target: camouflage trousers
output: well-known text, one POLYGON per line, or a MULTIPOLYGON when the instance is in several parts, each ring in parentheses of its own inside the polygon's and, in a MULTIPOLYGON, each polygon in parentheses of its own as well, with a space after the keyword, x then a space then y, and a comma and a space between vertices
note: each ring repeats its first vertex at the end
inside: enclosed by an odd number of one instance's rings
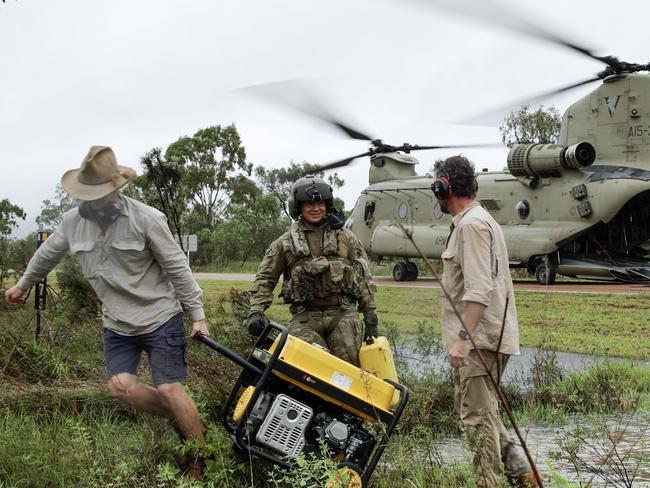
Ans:
POLYGON ((355 306, 341 305, 342 308, 322 310, 299 310, 293 316, 288 328, 290 334, 307 342, 315 344, 328 349, 330 353, 358 367, 358 355, 362 339, 362 324, 355 306))
MULTIPOLYGON (((499 401, 495 388, 478 360, 476 351, 471 351, 470 356, 470 365, 452 369, 454 383, 455 407, 465 428, 470 448, 473 452, 473 465, 477 478, 479 487, 484 488, 497 486, 499 477, 504 474, 508 477, 516 478, 530 471, 529 464, 509 435, 499 415, 499 401)), ((492 373, 495 378, 503 373, 510 356, 501 354, 497 355, 491 351, 481 350, 482 355, 488 366, 492 366, 492 373)))

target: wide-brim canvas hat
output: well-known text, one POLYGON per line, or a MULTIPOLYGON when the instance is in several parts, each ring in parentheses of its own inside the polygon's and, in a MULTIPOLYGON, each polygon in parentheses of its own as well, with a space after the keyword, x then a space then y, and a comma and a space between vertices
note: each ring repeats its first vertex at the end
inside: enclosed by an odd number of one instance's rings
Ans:
POLYGON ((126 166, 118 165, 114 152, 109 146, 92 146, 82 162, 80 168, 67 171, 61 178, 61 184, 65 191, 75 198, 86 201, 97 200, 121 188, 136 176, 135 170, 126 166))

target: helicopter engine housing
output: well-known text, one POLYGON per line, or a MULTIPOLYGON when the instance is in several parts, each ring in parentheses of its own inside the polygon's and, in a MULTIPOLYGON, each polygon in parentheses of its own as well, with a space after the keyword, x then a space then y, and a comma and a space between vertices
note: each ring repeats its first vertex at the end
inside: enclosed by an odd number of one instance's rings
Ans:
POLYGON ((559 177, 561 169, 577 169, 591 165, 595 161, 596 155, 595 149, 589 142, 581 142, 571 146, 565 146, 553 144, 523 144, 514 146, 508 153, 507 163, 509 171, 513 176, 538 178, 543 177, 559 177))

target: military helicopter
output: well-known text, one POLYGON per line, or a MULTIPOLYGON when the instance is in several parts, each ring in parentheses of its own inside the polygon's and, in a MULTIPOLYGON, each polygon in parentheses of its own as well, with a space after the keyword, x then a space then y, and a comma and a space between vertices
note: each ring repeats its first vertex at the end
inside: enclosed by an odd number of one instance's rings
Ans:
MULTIPOLYGON (((623 62, 612 56, 596 56, 589 50, 541 31, 530 29, 526 32, 569 48, 606 64, 605 69, 593 77, 534 98, 539 99, 596 81, 603 82, 593 92, 571 105, 564 114, 558 143, 515 145, 508 153, 506 171, 481 171, 477 176, 479 187, 477 198, 502 226, 508 248, 511 267, 525 268, 542 284, 553 284, 558 274, 571 277, 611 281, 650 282, 650 124, 650 76, 641 72, 650 70, 650 65, 623 62)), ((413 239, 429 258, 439 258, 445 247, 451 218, 442 212, 432 192, 433 175, 417 175, 414 168, 418 161, 411 153, 419 150, 452 148, 457 146, 390 145, 345 125, 323 111, 301 106, 301 110, 336 126, 352 138, 372 142, 368 151, 319 167, 323 171, 345 166, 359 158, 370 157, 369 186, 362 191, 346 224, 361 240, 369 253, 378 259, 385 257, 399 258, 393 269, 394 280, 417 280, 418 268, 409 258, 421 257, 398 224, 408 227, 413 239)))

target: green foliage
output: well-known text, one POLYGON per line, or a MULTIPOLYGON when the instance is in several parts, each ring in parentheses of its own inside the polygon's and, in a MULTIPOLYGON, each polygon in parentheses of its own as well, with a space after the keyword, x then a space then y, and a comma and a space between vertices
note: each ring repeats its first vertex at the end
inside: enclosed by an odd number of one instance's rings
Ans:
POLYGON ((22 263, 23 254, 20 243, 17 244, 8 237, 14 228, 18 225, 17 220, 21 219, 25 220, 26 215, 21 208, 13 204, 7 199, 0 200, 0 288, 4 287, 4 282, 10 271, 11 270, 18 271, 23 268, 22 263))
POLYGON ((206 460, 205 471, 205 479, 219 487, 226 486, 236 486, 240 485, 242 477, 246 476, 248 468, 243 459, 237 457, 233 448, 233 444, 230 437, 221 426, 213 425, 206 431, 206 443, 203 452, 206 460))
POLYGON ((198 226, 212 228, 221 217, 234 190, 242 189, 242 173, 250 176, 253 164, 247 164, 245 150, 241 143, 240 137, 234 124, 223 128, 218 125, 199 130, 191 137, 182 137, 168 147, 165 156, 169 162, 183 168, 180 184, 183 188, 186 203, 194 209, 199 217, 198 226))
MULTIPOLYGON (((324 171, 318 171, 318 165, 311 164, 306 162, 299 164, 291 161, 288 167, 268 169, 261 166, 255 167, 255 176, 260 183, 265 193, 275 195, 282 206, 286 209, 287 202, 291 187, 295 181, 305 174, 315 175, 325 179, 334 189, 339 188, 344 185, 344 180, 339 177, 337 173, 325 175, 324 171)), ((337 200, 335 204, 338 208, 342 209, 341 200, 337 200)))
POLYGON ((248 178, 252 170, 252 164, 246 163, 246 154, 235 125, 223 127, 216 125, 198 131, 192 136, 183 136, 170 145, 164 153, 161 148, 153 148, 141 160, 143 171, 125 191, 125 195, 131 196, 157 208, 165 214, 173 234, 177 236, 196 232, 202 229, 213 229, 222 220, 230 202, 241 203, 260 192, 248 178))
POLYGON ((459 433, 461 427, 460 422, 454 408, 454 391, 449 369, 443 374, 429 370, 419 377, 412 375, 400 375, 400 381, 408 387, 410 391, 409 403, 408 408, 404 413, 400 423, 401 432, 408 433, 419 428, 425 428, 432 433, 449 435, 459 433))
POLYGON ((36 249, 36 233, 33 233, 21 239, 0 238, 0 288, 3 288, 5 281, 12 272, 17 276, 23 273, 26 268, 28 263, 36 249))
MULTIPOLYGON (((33 312, 28 306, 0 314, 0 368, 5 366, 8 353, 18 342, 20 351, 0 379, 0 478, 6 486, 153 487, 211 487, 256 488, 309 485, 324 486, 322 473, 334 473, 335 463, 330 459, 305 458, 293 471, 276 470, 271 476, 269 463, 232 451, 230 438, 217 422, 222 401, 239 373, 239 368, 209 349, 191 343, 188 352, 191 389, 209 425, 206 438, 206 479, 203 483, 184 480, 171 459, 178 449, 175 436, 165 421, 128 410, 103 391, 100 327, 96 319, 86 326, 77 319, 49 310, 44 313, 48 323, 40 345, 33 344, 28 321, 33 312), (28 333, 19 338, 22 325, 28 333)), ((402 373, 400 377, 410 388, 413 396, 368 487, 372 488, 415 487, 474 487, 475 481, 469 462, 453 462, 441 443, 441 437, 459 433, 448 368, 418 377, 402 373)), ((556 358, 549 352, 538 359, 536 385, 549 393, 543 397, 512 383, 506 389, 507 395, 519 409, 540 408, 538 398, 545 398, 550 408, 578 411, 616 411, 650 405, 634 398, 650 398, 650 370, 645 366, 608 362, 580 374, 558 377, 556 358)), ((409 289, 381 287, 377 305, 388 318, 379 325, 398 345, 415 344, 425 352, 438 348, 436 316, 439 304, 438 291, 409 289)), ((242 331, 240 321, 246 306, 247 294, 232 289, 233 283, 203 282, 208 320, 214 340, 244 354, 251 345, 251 338, 242 331)), ((637 296, 610 302, 606 296, 580 296, 593 315, 601 313, 600 301, 620 312, 620 321, 606 329, 595 328, 594 334, 614 338, 620 329, 628 328, 637 307, 643 309, 644 297, 637 296)), ((610 439, 635 440, 633 454, 647 453, 647 442, 633 432, 620 436, 622 424, 610 423, 620 415, 607 415, 610 439)), ((599 438, 582 446, 601 446, 607 453, 613 446, 602 429, 574 433, 568 426, 563 437, 599 438)), ((574 295, 568 299, 553 293, 537 311, 558 307, 568 316, 577 307, 574 295)), ((554 486, 572 486, 562 475, 550 469, 554 486)), ((289 316, 285 306, 274 306, 270 313, 283 321, 289 316)), ((573 322, 585 318, 580 311, 564 325, 571 332, 573 322)), ((623 459, 629 453, 619 442, 617 456, 623 459)), ((634 417, 642 427, 650 424, 637 413, 634 417)), ((568 443, 566 449, 585 460, 584 451, 573 451, 568 443)), ((633 461, 643 468, 648 456, 633 461)), ((545 345, 551 346, 555 336, 551 335, 545 345)), ((239 288, 248 288, 249 283, 238 283, 239 288)), ((637 432, 647 439, 647 430, 637 432)), ((530 299, 528 294, 517 305, 530 299)))
POLYGON ((172 234, 180 239, 184 232, 184 221, 183 216, 187 209, 187 192, 182 183, 183 169, 181 165, 166 161, 162 154, 162 148, 153 148, 141 158, 141 164, 144 170, 143 174, 136 177, 124 190, 124 194, 137 199, 157 208, 166 215, 172 234))
POLYGON ((285 231, 289 223, 288 219, 283 217, 276 200, 273 195, 262 195, 245 204, 231 204, 226 211, 224 221, 214 229, 203 229, 198 232, 198 249, 193 262, 199 265, 221 266, 225 263, 233 261, 238 262, 244 262, 251 259, 261 259, 270 243, 285 231))
POLYGON ((347 488, 350 479, 346 472, 339 473, 337 469, 337 463, 331 459, 331 455, 324 444, 320 444, 321 452, 317 455, 312 454, 295 456, 292 460, 293 466, 287 470, 274 466, 268 476, 269 486, 276 488, 324 488, 329 482, 333 482, 331 488, 347 488))
POLYGON ((62 260, 56 273, 57 282, 60 289, 61 299, 64 305, 64 313, 71 321, 84 321, 91 320, 100 316, 102 308, 99 299, 83 274, 81 268, 77 259, 70 255, 62 260))
POLYGON ((476 484, 476 479, 469 464, 451 461, 448 456, 436 442, 437 433, 424 426, 419 426, 407 435, 400 434, 393 436, 384 457, 391 460, 389 464, 380 464, 373 475, 371 486, 379 488, 405 487, 418 488, 438 487, 443 488, 474 488, 476 484))
POLYGON ((557 394, 553 401, 557 404, 560 400, 570 411, 581 412, 625 412, 638 409, 645 397, 650 396, 650 368, 619 362, 612 362, 607 360, 591 366, 585 373, 573 373, 557 385, 557 394))
MULTIPOLYGON (((164 151, 160 148, 151 149, 141 160, 143 171, 125 190, 125 194, 157 208, 165 214, 173 235, 198 234, 198 252, 192 259, 193 265, 217 267, 232 261, 242 262, 251 258, 260 259, 270 243, 284 232, 289 222, 285 207, 290 186, 304 173, 316 173, 326 178, 333 187, 338 188, 344 183, 336 174, 326 176, 317 170, 317 166, 307 163, 297 164, 292 162, 288 168, 268 169, 261 166, 255 168, 255 181, 250 178, 254 166, 246 161, 246 154, 236 127, 232 125, 224 127, 218 125, 199 130, 191 137, 181 137, 164 151)), ((344 209, 343 200, 335 199, 336 208, 344 209)))
POLYGON ((165 451, 164 440, 157 431, 156 425, 144 422, 133 428, 132 423, 121 418, 116 410, 103 408, 78 414, 55 410, 47 417, 37 417, 25 411, 14 412, 6 410, 0 419, 0 478, 11 486, 49 487, 53 486, 106 487, 135 487, 151 486, 148 480, 152 479, 156 466, 142 460, 162 460, 160 453, 165 451))
MULTIPOLYGON (((27 382, 46 381, 60 381, 71 376, 71 368, 65 357, 60 349, 56 349, 46 343, 37 341, 29 341, 19 342, 18 346, 15 350, 10 362, 6 365, 4 373, 9 377, 27 382)), ((16 341, 7 345, 15 346, 16 341)))
POLYGON ((18 224, 17 219, 25 220, 26 215, 23 209, 13 204, 6 198, 0 201, 0 239, 7 238, 18 224))
POLYGON ((545 464, 550 474, 551 479, 553 482, 553 486, 559 488, 582 488, 581 480, 577 483, 571 483, 556 470, 552 464, 551 460, 546 460, 545 464))
POLYGON ((60 184, 57 184, 55 190, 55 195, 54 200, 43 200, 40 216, 36 217, 36 222, 43 225, 45 229, 52 231, 60 224, 63 214, 69 210, 77 206, 79 202, 67 194, 60 184))
POLYGON ((547 109, 541 106, 534 109, 527 105, 523 105, 519 110, 510 112, 504 119, 499 129, 503 143, 508 147, 518 144, 549 143, 556 143, 559 136, 561 121, 560 115, 556 108, 552 106, 547 109))

